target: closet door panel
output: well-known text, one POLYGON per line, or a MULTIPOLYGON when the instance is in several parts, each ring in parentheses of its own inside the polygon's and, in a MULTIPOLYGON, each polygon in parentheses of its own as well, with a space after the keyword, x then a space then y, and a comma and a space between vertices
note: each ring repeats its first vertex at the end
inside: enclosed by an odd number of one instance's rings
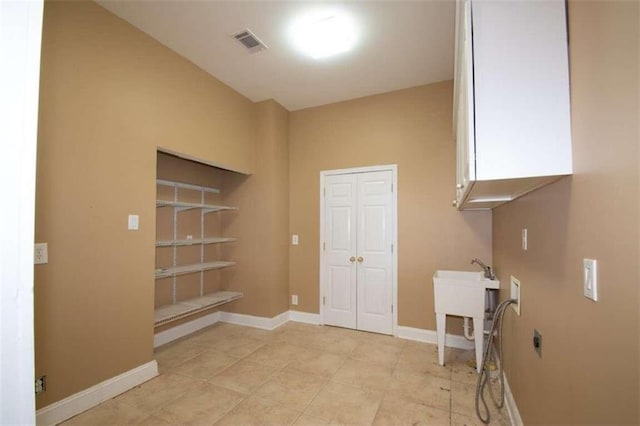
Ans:
POLYGON ((357 246, 358 255, 357 260, 357 293, 358 303, 357 328, 361 330, 387 334, 392 334, 392 300, 393 295, 392 286, 392 175, 391 171, 362 173, 358 175, 358 197, 357 201, 358 219, 357 246))
POLYGON ((323 239, 325 243, 324 288, 324 324, 356 329, 356 290, 356 270, 353 259, 356 252, 356 220, 357 180, 354 175, 336 175, 327 177, 325 181, 325 234, 323 239))

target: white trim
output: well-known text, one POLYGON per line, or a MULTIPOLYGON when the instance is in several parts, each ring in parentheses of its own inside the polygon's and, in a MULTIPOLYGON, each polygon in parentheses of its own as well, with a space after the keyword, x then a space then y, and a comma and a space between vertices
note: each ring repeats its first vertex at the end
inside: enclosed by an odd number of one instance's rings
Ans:
POLYGON ((386 165, 379 165, 359 167, 342 169, 337 169, 327 170, 321 171, 321 175, 329 176, 330 175, 337 175, 344 174, 361 173, 394 170, 394 168, 397 172, 397 164, 388 164, 386 165))
POLYGON ((392 219, 393 223, 392 228, 392 242, 393 246, 392 261, 393 262, 392 269, 393 316, 392 332, 394 336, 398 336, 399 331, 398 322, 398 217, 398 168, 397 164, 390 164, 388 165, 381 165, 351 168, 345 169, 325 170, 320 172, 320 189, 319 193, 320 201, 319 253, 320 268, 319 277, 319 324, 324 324, 324 313, 323 296, 324 268, 323 233, 325 225, 324 209, 325 211, 324 182, 326 176, 345 174, 384 171, 391 171, 393 188, 392 199, 392 219))
MULTIPOLYGON (((437 335, 436 331, 403 326, 400 325, 398 337, 425 343, 437 344, 437 335)), ((468 350, 474 349, 474 343, 468 340, 462 336, 450 334, 446 334, 445 341, 445 346, 461 349, 468 350)))
POLYGON ((194 320, 171 328, 158 333, 154 335, 154 348, 158 347, 193 333, 199 330, 212 325, 220 321, 221 321, 221 312, 219 311, 203 316, 194 320))
POLYGON ((289 311, 289 321, 318 325, 320 324, 320 314, 310 313, 298 311, 289 311))
POLYGON ((272 330, 280 326, 289 320, 289 311, 286 311, 272 318, 254 316, 250 315, 225 312, 220 312, 221 316, 220 321, 228 323, 253 327, 268 330, 272 330))
MULTIPOLYGON (((286 311, 272 318, 254 316, 245 314, 234 313, 218 311, 213 313, 163 331, 158 333, 154 337, 154 348, 161 346, 217 323, 222 322, 240 325, 269 330, 272 330, 287 322, 290 318, 290 311, 286 311)), ((295 315, 298 318, 306 318, 306 320, 299 320, 299 322, 309 322, 317 324, 319 322, 311 317, 318 314, 309 314, 301 312, 295 315)))
POLYGON ((398 169, 397 165, 391 165, 393 188, 392 194, 393 202, 393 223, 394 223, 392 232, 393 234, 393 250, 392 254, 393 268, 392 272, 393 286, 393 335, 397 337, 399 333, 398 316, 399 309, 398 304, 398 251, 399 253, 398 244, 398 169))
POLYGON ((89 409, 153 378, 158 375, 158 363, 154 360, 114 377, 104 381, 84 390, 43 408, 36 412, 36 425, 55 425, 89 409))
MULTIPOLYGON (((289 310, 271 318, 219 311, 199 318, 158 333, 154 337, 154 348, 166 344, 217 323, 222 322, 269 330, 273 330, 289 321, 318 325, 322 324, 320 314, 289 310)), ((403 326, 399 326, 396 336, 400 338, 426 343, 437 344, 437 331, 403 326)), ((446 334, 446 346, 466 350, 474 349, 474 343, 459 335, 446 334)))
POLYGON ((33 424, 35 420, 34 365, 34 231, 39 84, 43 12, 43 0, 26 1, 0 1, 0 106, 0 157, 3 163, 0 169, 0 178, 3 183, 3 205, 7 206, 0 211, 0 284, 0 395, 0 424, 33 424))
POLYGON ((514 398, 507 379, 506 373, 504 377, 505 395, 505 403, 510 419, 511 425, 516 426, 523 426, 523 421, 521 417, 514 398))

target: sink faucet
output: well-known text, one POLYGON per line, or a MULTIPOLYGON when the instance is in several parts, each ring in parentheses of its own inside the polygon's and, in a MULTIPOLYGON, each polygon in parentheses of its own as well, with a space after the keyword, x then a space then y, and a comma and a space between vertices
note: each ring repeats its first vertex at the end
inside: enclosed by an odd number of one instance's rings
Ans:
POLYGON ((478 258, 474 258, 473 260, 472 258, 471 264, 477 263, 479 266, 483 268, 484 272, 484 277, 488 279, 493 280, 495 279, 495 275, 492 272, 490 267, 486 265, 480 260, 478 258))

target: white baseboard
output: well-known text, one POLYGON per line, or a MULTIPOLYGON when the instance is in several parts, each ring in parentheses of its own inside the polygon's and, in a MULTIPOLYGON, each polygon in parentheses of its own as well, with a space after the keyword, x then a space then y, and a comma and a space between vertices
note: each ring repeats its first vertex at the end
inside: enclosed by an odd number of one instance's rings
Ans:
MULTIPOLYGON (((218 311, 211 314, 201 317, 189 322, 181 324, 177 326, 158 333, 154 335, 154 348, 161 346, 188 335, 219 322, 223 322, 269 330, 275 329, 289 320, 289 311, 284 312, 272 318, 254 316, 250 315, 218 311)), ((309 316, 314 314, 305 314, 309 316)))
MULTIPOLYGON (((154 348, 188 335, 219 322, 223 322, 268 330, 272 330, 289 321, 320 325, 320 314, 297 311, 286 311, 274 317, 270 318, 243 314, 218 311, 172 328, 158 333, 154 337, 154 348)), ((398 337, 411 340, 427 343, 437 344, 437 336, 436 331, 403 326, 398 326, 398 337)), ((446 334, 446 346, 467 350, 475 348, 474 343, 466 339, 462 336, 446 334)))
MULTIPOLYGON (((398 326, 398 337, 425 343, 437 344, 437 335, 436 331, 403 326, 398 326)), ((460 349, 469 350, 475 348, 474 342, 468 340, 462 336, 446 334, 445 340, 446 346, 460 349)))
POLYGON ((185 323, 179 325, 158 333, 154 335, 154 348, 158 347, 193 333, 201 329, 209 326, 221 321, 222 312, 219 311, 200 317, 192 321, 185 323))
POLYGON ((55 425, 114 397, 157 376, 158 374, 158 363, 154 360, 114 377, 97 384, 91 387, 36 411, 36 425, 55 425))
POLYGON ((320 315, 318 314, 304 312, 298 311, 289 311, 289 320, 302 323, 306 323, 316 325, 320 325, 320 315))
POLYGON ((253 327, 268 330, 272 330, 287 322, 289 318, 289 312, 286 311, 272 318, 254 316, 250 315, 225 312, 221 312, 220 321, 228 323, 253 327))
POLYGON ((504 378, 505 392, 505 403, 510 419, 511 425, 516 426, 523 426, 523 421, 521 417, 514 398, 507 379, 506 373, 504 378))

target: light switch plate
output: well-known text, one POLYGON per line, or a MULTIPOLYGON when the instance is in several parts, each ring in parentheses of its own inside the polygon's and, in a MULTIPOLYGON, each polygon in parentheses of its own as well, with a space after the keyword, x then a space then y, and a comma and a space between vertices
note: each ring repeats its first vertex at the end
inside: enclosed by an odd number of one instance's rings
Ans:
POLYGON ((292 237, 292 245, 298 245, 299 243, 299 236, 297 234, 293 234, 292 237))
POLYGON ((528 249, 528 232, 527 228, 522 228, 522 250, 527 251, 528 249))
POLYGON ((597 280, 597 260, 593 259, 583 259, 583 288, 584 296, 594 301, 598 301, 597 280))
POLYGON ((131 214, 132 215, 128 215, 128 230, 138 230, 139 228, 139 217, 140 216, 131 214))

